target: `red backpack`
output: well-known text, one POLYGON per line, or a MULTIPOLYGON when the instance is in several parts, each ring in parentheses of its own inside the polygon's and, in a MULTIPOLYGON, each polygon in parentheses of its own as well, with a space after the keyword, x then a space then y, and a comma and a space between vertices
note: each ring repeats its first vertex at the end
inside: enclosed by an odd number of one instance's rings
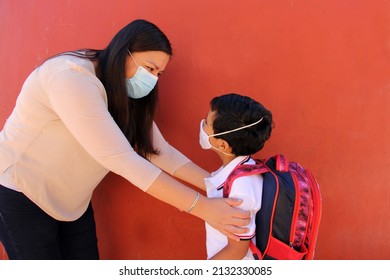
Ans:
POLYGON ((238 177, 256 174, 262 174, 264 179, 263 184, 262 203, 261 208, 256 215, 256 246, 252 241, 250 247, 255 259, 305 260, 313 259, 321 217, 322 203, 319 186, 311 172, 295 162, 290 162, 282 155, 277 155, 266 160, 261 160, 255 159, 256 165, 239 165, 233 170, 224 183, 223 196, 228 198, 233 181, 238 177))

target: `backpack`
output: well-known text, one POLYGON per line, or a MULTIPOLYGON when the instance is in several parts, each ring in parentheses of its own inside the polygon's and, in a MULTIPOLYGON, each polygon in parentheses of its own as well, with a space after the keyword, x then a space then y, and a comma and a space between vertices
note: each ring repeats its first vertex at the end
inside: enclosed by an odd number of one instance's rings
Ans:
POLYGON ((254 159, 257 164, 251 165, 240 164, 230 174, 226 180, 223 187, 223 196, 228 198, 233 181, 238 177, 256 174, 263 174, 263 188, 261 209, 257 212, 255 219, 256 223, 256 245, 251 241, 250 247, 255 259, 263 259, 268 260, 272 259, 291 260, 309 260, 314 258, 314 254, 321 216, 322 206, 322 201, 318 184, 309 170, 305 169, 298 163, 291 161, 289 162, 284 155, 276 155, 265 160, 254 159))

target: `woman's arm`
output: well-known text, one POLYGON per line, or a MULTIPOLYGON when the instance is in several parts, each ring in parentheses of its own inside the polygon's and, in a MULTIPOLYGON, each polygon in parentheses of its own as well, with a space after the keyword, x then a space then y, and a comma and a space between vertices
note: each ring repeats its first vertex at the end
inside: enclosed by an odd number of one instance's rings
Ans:
POLYGON ((174 174, 175 177, 180 179, 186 182, 199 188, 204 191, 206 191, 206 187, 205 185, 204 178, 209 177, 210 177, 210 173, 205 170, 194 163, 192 162, 188 162, 188 163, 179 168, 174 174))
POLYGON ((159 155, 153 155, 151 158, 151 162, 169 174, 188 183, 201 189, 205 191, 206 189, 204 181, 204 178, 210 176, 209 172, 208 172, 199 166, 195 164, 188 158, 174 147, 169 144, 165 139, 155 123, 153 123, 153 144, 155 148, 159 151, 159 155))
POLYGON ((221 250, 212 257, 211 256, 210 260, 240 260, 244 258, 248 252, 250 241, 248 240, 235 241, 235 240, 228 239, 228 244, 221 250))
MULTIPOLYGON (((202 195, 201 194, 197 203, 190 213, 191 214, 202 219, 228 237, 235 240, 240 240, 235 234, 244 234, 249 230, 244 226, 247 226, 250 220, 250 212, 231 206, 238 206, 241 202, 241 200, 230 198, 208 198, 202 195)), ((151 186, 145 191, 149 194, 156 198, 177 208, 182 211, 188 211, 196 198, 197 192, 181 183, 165 173, 161 173, 151 186)))

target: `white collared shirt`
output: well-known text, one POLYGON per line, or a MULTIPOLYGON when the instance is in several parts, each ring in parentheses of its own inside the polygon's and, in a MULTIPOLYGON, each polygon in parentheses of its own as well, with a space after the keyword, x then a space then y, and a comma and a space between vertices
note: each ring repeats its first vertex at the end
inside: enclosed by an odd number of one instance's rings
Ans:
MULTIPOLYGON (((243 200, 243 203, 238 208, 251 211, 251 220, 249 226, 249 232, 238 236, 243 240, 247 240, 251 239, 254 243, 255 231, 256 227, 255 222, 255 217, 261 206, 263 183, 263 177, 258 175, 251 175, 237 178, 232 185, 229 197, 239 198, 243 200)), ((231 161, 226 167, 221 167, 216 171, 211 174, 211 177, 205 179, 206 188, 208 197, 223 197, 223 184, 229 175, 237 165, 244 164, 255 164, 254 160, 247 156, 240 156, 231 161)), ((207 258, 211 258, 213 256, 227 245, 228 241, 227 237, 217 230, 206 223, 206 236, 207 258)), ((244 259, 254 259, 249 248, 248 252, 244 259)))

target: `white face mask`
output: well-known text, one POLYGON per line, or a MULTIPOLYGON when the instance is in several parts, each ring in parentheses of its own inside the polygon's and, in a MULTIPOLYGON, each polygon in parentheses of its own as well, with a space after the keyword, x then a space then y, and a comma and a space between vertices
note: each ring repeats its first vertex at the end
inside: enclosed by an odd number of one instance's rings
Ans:
POLYGON ((131 56, 138 67, 138 68, 134 76, 131 78, 126 79, 126 84, 127 92, 128 96, 134 99, 138 99, 146 96, 152 91, 156 84, 158 80, 158 77, 157 77, 141 66, 139 66, 130 52, 131 51, 128 51, 131 56))
POLYGON ((200 146, 204 149, 211 149, 212 147, 211 142, 210 144, 209 138, 210 136, 205 132, 203 128, 204 124, 204 119, 202 119, 200 123, 200 129, 199 140, 200 146))
MULTIPOLYGON (((218 149, 212 146, 209 140, 210 137, 212 137, 230 133, 233 132, 247 128, 257 124, 261 122, 263 118, 260 119, 260 120, 248 125, 234 129, 227 131, 215 134, 207 135, 203 128, 204 123, 204 119, 201 120, 200 125, 200 129, 199 140, 200 146, 204 149, 210 149, 212 148, 218 150, 218 149)), ((230 155, 232 154, 228 154, 226 155, 230 155)))

